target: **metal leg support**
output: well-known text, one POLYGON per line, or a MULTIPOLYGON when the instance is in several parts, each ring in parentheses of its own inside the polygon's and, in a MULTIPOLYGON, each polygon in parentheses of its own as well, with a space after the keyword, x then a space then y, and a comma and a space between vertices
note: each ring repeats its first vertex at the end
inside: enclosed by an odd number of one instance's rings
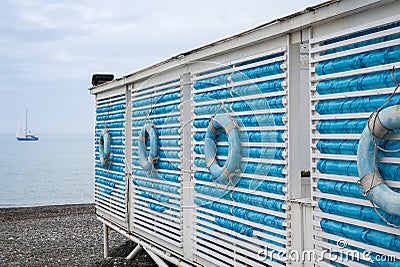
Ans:
POLYGON ((168 265, 157 255, 150 250, 145 248, 144 248, 147 253, 156 263, 159 267, 168 267, 168 265))
POLYGON ((109 253, 109 238, 108 229, 109 229, 107 225, 103 223, 103 231, 104 247, 104 258, 107 258, 109 253))
POLYGON ((134 249, 126 258, 126 259, 130 260, 128 259, 133 259, 136 255, 142 251, 144 249, 139 245, 137 245, 134 249))

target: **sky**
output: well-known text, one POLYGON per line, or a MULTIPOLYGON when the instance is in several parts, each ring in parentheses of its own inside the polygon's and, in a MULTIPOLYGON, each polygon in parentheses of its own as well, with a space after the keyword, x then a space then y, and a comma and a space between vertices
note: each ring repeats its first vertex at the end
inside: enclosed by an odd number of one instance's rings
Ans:
POLYGON ((248 0, 244 1, 212 0, 192 1, 172 0, 168 1, 102 0, 3 0, 0 11, 0 133, 15 133, 18 127, 25 108, 29 108, 29 129, 39 135, 43 133, 79 133, 92 134, 94 125, 94 98, 88 91, 93 73, 113 73, 117 78, 173 56, 255 27, 259 25, 304 9, 322 2, 321 0, 248 0))

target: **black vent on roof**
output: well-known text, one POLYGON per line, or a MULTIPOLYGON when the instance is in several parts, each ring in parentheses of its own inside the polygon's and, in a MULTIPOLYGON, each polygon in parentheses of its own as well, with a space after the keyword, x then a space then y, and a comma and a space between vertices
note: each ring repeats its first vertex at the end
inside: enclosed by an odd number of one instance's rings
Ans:
POLYGON ((112 74, 93 74, 92 77, 92 85, 95 86, 99 85, 106 82, 111 81, 114 79, 114 75, 112 74))

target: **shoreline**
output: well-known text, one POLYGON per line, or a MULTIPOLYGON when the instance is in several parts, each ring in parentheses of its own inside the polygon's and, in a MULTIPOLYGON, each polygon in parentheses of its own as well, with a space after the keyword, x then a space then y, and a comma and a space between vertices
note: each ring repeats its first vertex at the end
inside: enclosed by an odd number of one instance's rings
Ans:
POLYGON ((94 207, 95 203, 77 203, 75 204, 52 204, 48 205, 32 206, 11 207, 0 207, 0 213, 5 213, 8 211, 22 211, 20 212, 26 211, 24 212, 36 211, 40 212, 45 211, 43 212, 49 211, 55 209, 84 209, 90 207, 94 207))
POLYGON ((70 215, 66 212, 79 213, 85 213, 94 212, 94 208, 95 204, 93 203, 86 203, 82 204, 63 204, 47 205, 39 206, 7 207, 0 207, 0 221, 7 217, 12 220, 15 219, 21 219, 28 216, 36 215, 51 216, 49 217, 60 216, 66 216, 70 215))
POLYGON ((31 208, 39 208, 52 207, 56 207, 61 206, 59 207, 76 206, 80 206, 95 205, 95 203, 93 202, 90 202, 86 203, 74 203, 56 204, 46 204, 42 205, 26 206, 0 206, 0 210, 12 209, 31 208))

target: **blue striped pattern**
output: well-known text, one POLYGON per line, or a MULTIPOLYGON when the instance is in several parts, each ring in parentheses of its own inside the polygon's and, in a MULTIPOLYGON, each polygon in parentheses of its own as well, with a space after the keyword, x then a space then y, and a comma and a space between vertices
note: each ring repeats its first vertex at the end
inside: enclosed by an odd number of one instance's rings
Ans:
MULTIPOLYGON (((141 207, 145 207, 157 213, 176 212, 180 212, 179 205, 170 203, 171 199, 179 200, 181 196, 180 193, 180 175, 171 172, 180 171, 180 164, 175 161, 180 159, 180 151, 175 149, 180 147, 179 128, 180 97, 180 85, 168 85, 177 81, 172 81, 166 83, 144 88, 139 90, 133 94, 132 101, 132 127, 134 128, 132 132, 132 144, 134 148, 132 152, 133 176, 132 180, 137 192, 141 192, 137 195, 146 200, 139 200, 142 202, 134 204, 141 207), (150 122, 154 123, 158 138, 159 155, 154 164, 155 171, 151 172, 147 172, 142 169, 138 157, 138 139, 141 127, 150 122), (151 90, 156 90, 156 96, 152 96, 151 90), (173 198, 167 194, 173 194, 177 196, 173 198), (165 88, 158 90, 159 86, 165 86, 165 88), (152 115, 156 117, 149 120, 152 115), (173 209, 171 206, 177 206, 173 209)), ((147 137, 146 144, 149 153, 150 145, 149 140, 147 137)), ((133 215, 140 219, 141 215, 133 215)))
MULTIPOLYGON (((229 236, 229 231, 234 231, 240 235, 256 237, 265 248, 270 244, 285 248, 286 244, 285 237, 278 235, 272 231, 266 233, 281 238, 280 242, 255 235, 254 232, 265 232, 263 225, 282 230, 286 229, 283 225, 285 211, 283 207, 284 201, 273 197, 275 195, 280 196, 284 195, 285 177, 285 148, 281 146, 275 147, 275 143, 285 143, 284 130, 274 130, 273 126, 285 126, 283 118, 285 114, 282 110, 285 106, 283 79, 271 76, 285 73, 281 67, 284 62, 279 59, 275 62, 247 68, 241 71, 216 75, 201 80, 202 74, 198 76, 198 80, 193 84, 194 92, 193 100, 199 104, 194 107, 195 117, 192 124, 195 129, 193 136, 195 142, 193 163, 195 167, 194 177, 197 182, 194 187, 196 193, 194 201, 198 207, 207 209, 207 211, 197 209, 198 213, 207 215, 214 219, 208 219, 198 215, 196 223, 212 232, 217 230, 201 223, 204 221, 226 229, 226 233, 218 229, 218 232, 229 236), (204 146, 205 134, 211 116, 217 112, 225 113, 227 109, 241 129, 239 133, 240 141, 248 144, 241 147, 240 177, 233 178, 234 184, 226 189, 224 185, 216 186, 207 168, 204 156, 204 146), (223 216, 226 215, 234 216, 245 220, 249 223, 238 222, 223 216), (246 130, 246 127, 258 127, 260 126, 273 128, 266 130, 246 130), (243 84, 229 88, 227 84, 231 82, 248 81, 243 84), (277 93, 269 97, 255 97, 257 94, 277 93), (257 211, 241 207, 241 204, 253 207, 257 207, 257 211), (254 83, 252 79, 265 78, 268 80, 254 83), (271 143, 270 147, 261 146, 256 143, 271 143), (282 179, 282 182, 270 181, 267 178, 282 179), (215 101, 210 104, 200 105, 206 101, 215 101), (252 174, 266 178, 251 178, 252 174), (251 192, 242 192, 236 189, 247 189, 251 192), (211 90, 206 89, 216 86, 221 86, 211 90), (208 182, 212 185, 205 185, 200 182, 208 182), (225 101, 223 109, 219 103, 225 101), (278 161, 275 163, 268 163, 264 161, 278 161), (282 213, 282 217, 278 216, 275 212, 282 213), (262 194, 267 193, 272 195, 267 197, 262 194), (253 159, 259 159, 260 163, 254 161, 253 159), (261 111, 260 114, 251 111, 261 111), (236 114, 241 111, 244 115, 236 114), (273 211, 274 215, 268 214, 273 211), (249 97, 254 99, 244 99, 249 97)), ((217 161, 220 166, 225 165, 225 160, 218 157, 227 157, 229 148, 226 144, 218 144, 217 149, 217 161)), ((219 131, 216 136, 217 143, 228 142, 226 132, 219 131)), ((268 60, 283 56, 283 53, 268 55, 268 60)), ((255 59, 250 62, 261 62, 266 59, 255 59)), ((211 232, 203 232, 207 235, 213 236, 211 232)), ((222 70, 215 68, 215 73, 222 70)), ((208 70, 207 75, 213 73, 208 70)), ((234 68, 226 67, 225 70, 234 68)), ((201 232, 201 227, 197 231, 201 232)))
MULTIPOLYGON (((388 98, 389 94, 379 94, 378 89, 393 88, 397 85, 393 79, 391 69, 370 72, 354 75, 346 75, 346 71, 367 69, 373 67, 400 62, 400 46, 396 45, 321 61, 315 67, 315 73, 321 77, 330 74, 335 74, 335 78, 323 79, 315 86, 319 95, 327 96, 332 95, 329 99, 319 100, 314 107, 318 115, 341 116, 345 114, 371 113, 381 106, 388 98), (335 97, 335 94, 350 92, 362 92, 363 90, 372 94, 349 97, 335 97)), ((337 139, 339 134, 361 134, 367 123, 367 118, 341 118, 327 120, 321 120, 316 123, 316 129, 319 134, 325 134, 324 138, 319 140, 316 145, 316 149, 323 155, 316 163, 316 168, 319 173, 347 177, 346 181, 340 181, 320 178, 317 182, 317 189, 325 195, 318 202, 318 206, 323 212, 381 225, 387 225, 372 207, 337 200, 334 195, 363 200, 367 200, 356 183, 358 176, 357 164, 356 160, 338 159, 338 155, 357 157, 358 139, 337 139), (329 139, 329 135, 334 135, 335 139, 329 139), (329 155, 337 155, 331 159, 329 155), (348 182, 352 177, 354 182, 348 182)), ((400 236, 353 224, 323 218, 320 223, 321 228, 328 233, 336 235, 340 238, 346 238, 367 244, 395 251, 400 251, 400 236)), ((400 38, 400 34, 394 34, 346 45, 321 52, 322 55, 331 54, 333 58, 336 53, 380 43, 400 38)), ((390 24, 362 31, 323 42, 322 46, 357 37, 384 30, 400 27, 400 22, 390 24)), ((379 163, 378 168, 383 177, 387 180, 399 180, 400 170, 400 165, 389 163, 379 163)), ((380 146, 389 149, 396 149, 400 147, 400 142, 392 140, 380 142, 380 146)), ((399 225, 400 219, 382 212, 381 213, 389 222, 399 225)), ((394 105, 400 103, 400 95, 396 93, 387 106, 394 105)), ((378 152, 378 156, 393 157, 399 157, 400 154, 378 152)), ((394 73, 395 80, 400 80, 400 72, 397 68, 394 73)), ((337 266, 341 266, 335 262, 330 261, 337 266)), ((363 264, 370 265, 364 261, 363 264)))
MULTIPOLYGON (((95 143, 95 158, 96 162, 95 167, 95 181, 97 190, 96 197, 96 201, 103 205, 109 205, 112 203, 122 209, 126 200, 125 188, 125 136, 124 132, 125 110, 125 94, 120 94, 98 102, 98 107, 96 108, 95 143), (111 153, 110 157, 111 165, 107 168, 102 167, 99 161, 99 138, 103 129, 108 128, 111 136, 111 153)), ((113 212, 112 208, 110 211, 113 212)))

